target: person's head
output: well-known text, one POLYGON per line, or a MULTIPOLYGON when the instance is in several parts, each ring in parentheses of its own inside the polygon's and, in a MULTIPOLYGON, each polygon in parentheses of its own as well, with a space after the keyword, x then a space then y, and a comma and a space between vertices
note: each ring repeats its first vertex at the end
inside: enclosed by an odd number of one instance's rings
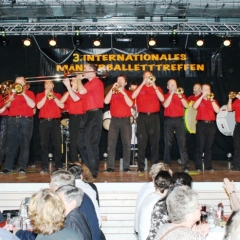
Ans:
POLYGON ((135 82, 131 82, 129 85, 129 91, 133 91, 132 92, 137 88, 137 83, 135 82))
POLYGON ((51 174, 50 187, 55 191, 60 187, 66 185, 75 185, 75 178, 73 174, 67 171, 63 170, 58 170, 60 171, 56 171, 51 174))
POLYGON ((168 171, 160 171, 156 176, 154 180, 155 188, 161 192, 161 194, 162 192, 163 194, 166 189, 169 189, 171 182, 171 176, 168 171))
POLYGON ((26 83, 26 79, 23 77, 18 77, 15 79, 15 83, 21 84, 23 87, 26 83))
POLYGON ((177 90, 177 85, 176 80, 172 79, 168 80, 167 84, 167 88, 169 91, 170 92, 175 92, 176 88, 177 90))
POLYGON ((75 187, 77 186, 71 185, 66 185, 59 187, 56 191, 56 192, 63 202, 65 207, 65 214, 67 215, 69 212, 78 207, 82 204, 84 192, 83 193, 82 189, 75 187))
POLYGON ((57 231, 62 229, 64 227, 65 209, 64 205, 60 197, 51 189, 43 189, 33 195, 30 199, 28 209, 28 215, 31 221, 32 229, 33 227, 33 232, 38 234, 40 233, 45 235, 49 235, 57 231))
MULTIPOLYGON (((147 70, 148 71, 144 71, 143 75, 143 79, 148 79, 153 76, 152 72, 147 70)), ((152 85, 150 83, 150 81, 147 81, 146 85, 148 86, 152 85)))
POLYGON ((153 181, 157 175, 160 171, 167 171, 171 174, 169 175, 172 175, 172 171, 167 164, 161 162, 159 163, 153 164, 150 169, 149 173, 149 177, 150 176, 153 181))
POLYGON ((169 219, 172 223, 179 224, 185 222, 186 222, 192 226, 198 221, 199 221, 201 215, 200 208, 201 208, 198 204, 198 194, 187 186, 179 186, 174 189, 169 195, 166 201, 169 219))
POLYGON ((198 95, 201 93, 201 84, 198 83, 194 85, 193 88, 193 94, 197 96, 198 95))
POLYGON ((72 88, 75 92, 78 88, 77 83, 77 79, 76 78, 72 78, 71 83, 72 88))
POLYGON ((127 77, 124 75, 119 75, 117 78, 117 82, 119 86, 120 86, 124 89, 127 84, 127 77))
POLYGON ((233 211, 231 215, 226 224, 225 239, 231 240, 240 239, 240 211, 233 211))
POLYGON ((187 186, 191 187, 192 185, 192 178, 188 173, 182 172, 175 172, 172 176, 172 184, 178 186, 186 185, 187 186))
POLYGON ((53 90, 54 86, 54 83, 51 81, 45 81, 44 84, 44 88, 46 89, 53 90))
POLYGON ((210 85, 206 84, 203 84, 202 86, 202 90, 200 91, 204 94, 207 94, 211 93, 211 89, 210 85))
POLYGON ((86 66, 85 64, 84 71, 85 73, 83 74, 84 78, 88 79, 89 80, 90 80, 95 77, 96 77, 97 67, 95 64, 87 64, 86 66))

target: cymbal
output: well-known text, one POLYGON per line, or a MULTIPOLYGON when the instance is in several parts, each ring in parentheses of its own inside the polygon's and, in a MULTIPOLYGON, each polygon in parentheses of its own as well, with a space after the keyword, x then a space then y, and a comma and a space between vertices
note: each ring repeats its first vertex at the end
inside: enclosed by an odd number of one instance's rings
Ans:
POLYGON ((64 127, 68 127, 69 123, 69 119, 65 118, 67 119, 62 119, 61 121, 61 125, 66 126, 64 127))

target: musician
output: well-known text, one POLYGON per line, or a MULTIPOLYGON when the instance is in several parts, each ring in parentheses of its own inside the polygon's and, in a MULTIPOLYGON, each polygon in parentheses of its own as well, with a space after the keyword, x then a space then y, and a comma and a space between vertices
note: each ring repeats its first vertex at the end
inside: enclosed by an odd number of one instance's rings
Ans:
POLYGON ((36 99, 37 107, 39 110, 39 117, 40 121, 39 126, 39 131, 41 150, 41 164, 42 170, 39 172, 44 174, 48 172, 48 155, 49 139, 51 136, 52 144, 54 149, 54 153, 55 167, 58 170, 62 168, 62 163, 61 158, 62 156, 61 151, 61 147, 62 141, 61 136, 60 119, 61 111, 64 107, 64 104, 60 102, 61 98, 61 94, 54 92, 54 83, 48 80, 44 82, 44 91, 36 95, 36 99))
POLYGON ((127 84, 127 79, 125 75, 119 75, 116 82, 106 96, 104 100, 104 104, 110 104, 111 121, 108 134, 108 157, 107 161, 108 167, 106 171, 109 172, 114 172, 116 147, 119 133, 120 133, 122 141, 123 149, 123 172, 129 172, 130 162, 131 142, 131 138, 132 132, 130 120, 131 113, 131 109, 133 102, 131 99, 131 92, 124 89, 127 84))
POLYGON ((35 96, 33 92, 29 90, 26 84, 26 80, 22 77, 16 77, 15 83, 21 85, 23 89, 23 93, 16 94, 9 96, 8 102, 6 106, 9 108, 8 115, 7 145, 6 153, 6 157, 5 168, 1 173, 11 173, 13 168, 14 161, 17 156, 19 148, 20 147, 18 162, 19 166, 19 174, 26 174, 26 167, 28 162, 30 141, 32 136, 33 126, 33 109, 35 106, 35 96))
POLYGON ((0 97, 0 106, 1 104, 0 113, 0 168, 4 160, 6 152, 7 137, 7 133, 8 117, 8 109, 5 104, 6 104, 1 94, 0 97))
POLYGON ((151 77, 153 77, 152 72, 146 70, 143 74, 143 80, 137 89, 133 93, 131 98, 136 99, 138 111, 139 113, 137 121, 137 130, 138 152, 138 172, 144 172, 145 165, 144 161, 145 157, 145 152, 147 145, 149 139, 151 149, 151 160, 153 165, 159 161, 159 151, 160 129, 160 120, 159 116, 160 106, 160 101, 162 102, 164 99, 163 92, 160 87, 156 86, 155 81, 150 81, 151 77))
POLYGON ((202 88, 201 90, 201 85, 200 83, 196 83, 193 87, 193 95, 189 96, 187 99, 188 102, 192 101, 194 102, 200 97, 202 93, 201 92, 202 88))
POLYGON ((235 111, 235 120, 236 122, 233 134, 233 145, 234 149, 233 164, 232 170, 235 171, 240 171, 240 95, 238 92, 236 96, 237 99, 233 102, 232 103, 232 99, 229 94, 229 99, 227 107, 228 111, 235 111))
POLYGON ((66 87, 68 91, 63 96, 61 100, 61 103, 66 103, 69 114, 69 126, 70 142, 69 146, 70 154, 70 160, 72 163, 75 162, 79 162, 78 153, 77 142, 79 125, 80 123, 80 119, 83 118, 84 111, 83 110, 83 106, 82 104, 83 102, 79 93, 78 94, 78 89, 77 82, 76 78, 72 78, 71 82, 71 84, 69 79, 67 78, 63 80, 63 82, 66 87))
POLYGON ((129 85, 129 91, 133 92, 134 91, 135 91, 138 86, 136 82, 131 82, 129 85))
POLYGON ((200 171, 202 168, 202 155, 204 151, 204 166, 205 170, 209 170, 213 171, 214 170, 211 165, 212 149, 211 151, 216 131, 216 117, 215 113, 218 113, 220 109, 216 100, 215 100, 210 96, 211 90, 210 85, 204 84, 202 87, 202 96, 193 104, 193 108, 197 110, 197 114, 196 118, 197 122, 196 129, 196 165, 195 163, 196 170, 200 171))
POLYGON ((184 94, 177 92, 177 84, 175 79, 169 79, 167 85, 168 93, 164 95, 165 100, 163 103, 164 109, 165 107, 164 114, 165 118, 164 123, 164 139, 165 141, 164 160, 165 163, 171 166, 171 158, 170 154, 175 131, 177 141, 182 164, 185 172, 189 172, 189 167, 188 156, 186 146, 186 135, 184 122, 183 118, 184 114, 184 108, 188 108, 188 102, 184 94))
POLYGON ((102 128, 102 124, 103 112, 102 112, 104 97, 104 87, 103 83, 96 75, 97 70, 97 66, 93 64, 87 64, 84 69, 85 73, 77 76, 78 84, 78 91, 82 96, 84 112, 84 116, 80 123, 77 145, 80 152, 81 157, 83 161, 90 170, 94 178, 97 178, 98 173, 99 157, 99 145, 101 136, 102 128), (83 77, 89 80, 84 86, 82 83, 83 77))

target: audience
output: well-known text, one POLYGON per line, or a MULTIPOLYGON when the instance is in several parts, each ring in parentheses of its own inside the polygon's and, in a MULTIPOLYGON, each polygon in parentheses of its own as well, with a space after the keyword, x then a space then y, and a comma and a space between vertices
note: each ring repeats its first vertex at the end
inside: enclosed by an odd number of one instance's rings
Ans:
POLYGON ((172 223, 167 223, 161 226, 160 227, 156 236, 155 240, 163 239, 166 240, 174 240, 178 239, 191 240, 201 240, 205 239, 205 238, 208 233, 209 227, 207 224, 201 225, 202 226, 201 230, 201 234, 197 232, 192 230, 193 226, 200 220, 201 212, 200 213, 201 208, 198 204, 198 194, 187 186, 179 186, 174 189, 169 195, 166 200, 169 219, 172 223))
POLYGON ((226 224, 225 239, 226 240, 236 240, 240 239, 240 211, 233 211, 231 215, 226 224))
POLYGON ((142 203, 138 213, 138 239, 141 240, 146 240, 147 236, 148 236, 151 225, 151 215, 153 208, 157 201, 166 195, 171 182, 171 175, 166 171, 160 171, 155 178, 154 182, 155 186, 155 192, 151 193, 145 197, 144 201, 142 203))
POLYGON ((0 240, 18 240, 20 239, 7 230, 2 228, 0 228, 0 240))
POLYGON ((143 185, 139 192, 138 193, 136 204, 135 213, 134 228, 137 233, 138 231, 138 212, 141 205, 143 201, 147 195, 154 192, 155 190, 154 180, 157 174, 161 171, 168 171, 172 176, 172 172, 168 165, 163 163, 158 163, 152 165, 149 172, 149 176, 151 180, 151 181, 143 185))

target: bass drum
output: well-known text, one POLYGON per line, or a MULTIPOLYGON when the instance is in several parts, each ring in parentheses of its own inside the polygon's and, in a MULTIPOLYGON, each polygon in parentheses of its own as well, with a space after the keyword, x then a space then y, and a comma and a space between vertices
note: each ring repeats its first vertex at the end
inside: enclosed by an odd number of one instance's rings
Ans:
POLYGON ((103 127, 105 130, 109 130, 109 128, 111 120, 111 114, 109 109, 108 111, 104 112, 103 117, 103 127))
POLYGON ((220 109, 219 113, 217 114, 217 118, 216 120, 217 126, 219 130, 223 135, 228 136, 233 136, 233 132, 235 127, 235 112, 228 112, 227 107, 227 105, 223 105, 220 109))
POLYGON ((185 111, 184 119, 186 128, 188 132, 192 134, 196 134, 196 125, 197 121, 196 120, 197 110, 193 108, 193 103, 195 102, 191 101, 190 101, 188 105, 188 107, 185 111))

